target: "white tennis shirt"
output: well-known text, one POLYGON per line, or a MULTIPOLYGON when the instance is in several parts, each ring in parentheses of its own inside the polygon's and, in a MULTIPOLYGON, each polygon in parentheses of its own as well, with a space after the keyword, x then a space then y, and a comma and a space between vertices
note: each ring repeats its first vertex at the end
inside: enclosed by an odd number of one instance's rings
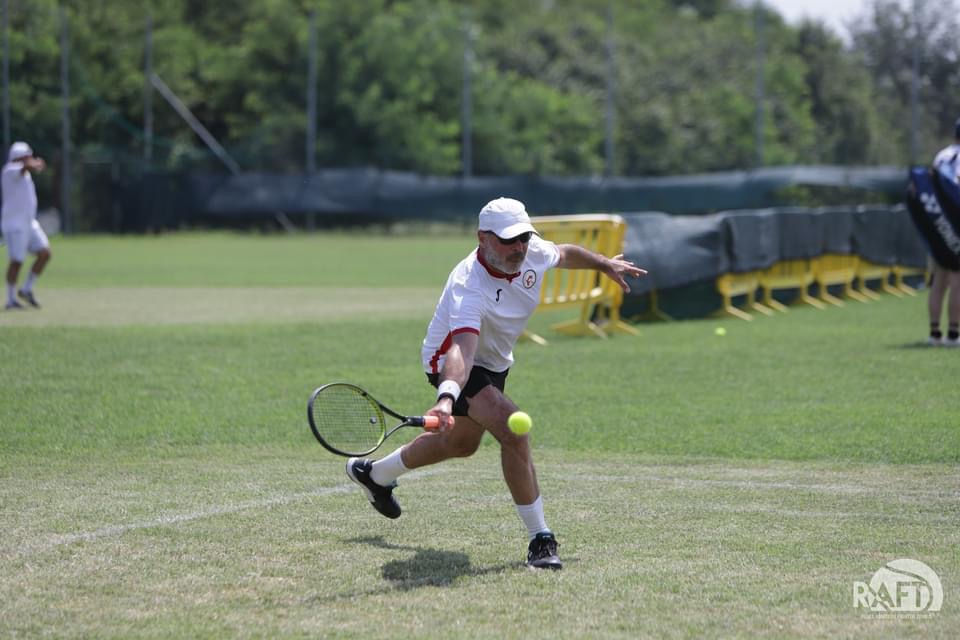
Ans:
POLYGON ((8 228, 29 226, 36 217, 37 209, 37 195, 30 170, 22 173, 23 161, 5 163, 2 170, 2 209, 0 213, 2 226, 8 228))
POLYGON ((952 177, 954 181, 960 180, 960 144, 952 144, 938 152, 933 161, 933 166, 938 170, 952 177))
POLYGON ((532 235, 525 259, 518 272, 508 277, 496 274, 484 264, 477 251, 472 252, 455 267, 449 276, 422 345, 422 362, 426 373, 438 373, 442 370, 446 354, 452 343, 453 336, 466 331, 480 336, 473 364, 497 372, 505 371, 514 363, 513 346, 519 338, 538 303, 545 272, 557 266, 560 258, 559 250, 555 244, 532 235))

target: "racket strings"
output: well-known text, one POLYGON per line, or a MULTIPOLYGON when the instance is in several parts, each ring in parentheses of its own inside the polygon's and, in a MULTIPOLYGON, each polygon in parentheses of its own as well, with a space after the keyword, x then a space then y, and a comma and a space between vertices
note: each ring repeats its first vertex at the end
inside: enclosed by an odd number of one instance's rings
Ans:
POLYGON ((328 444, 345 453, 360 453, 365 452, 377 446, 384 435, 385 427, 383 414, 378 405, 360 391, 351 387, 331 386, 318 394, 312 406, 312 416, 317 429, 328 444))

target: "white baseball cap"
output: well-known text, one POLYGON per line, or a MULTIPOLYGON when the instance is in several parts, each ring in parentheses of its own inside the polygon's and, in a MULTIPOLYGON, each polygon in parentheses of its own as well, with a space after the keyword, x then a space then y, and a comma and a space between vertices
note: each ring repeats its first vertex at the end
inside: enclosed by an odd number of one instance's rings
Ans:
POLYGON ((505 239, 510 239, 526 232, 537 233, 531 222, 528 214, 523 203, 514 199, 501 197, 491 201, 484 206, 479 215, 479 230, 492 232, 499 237, 505 239))
POLYGON ((20 158, 33 155, 33 150, 26 142, 18 141, 12 144, 9 150, 8 157, 8 162, 12 162, 20 158))

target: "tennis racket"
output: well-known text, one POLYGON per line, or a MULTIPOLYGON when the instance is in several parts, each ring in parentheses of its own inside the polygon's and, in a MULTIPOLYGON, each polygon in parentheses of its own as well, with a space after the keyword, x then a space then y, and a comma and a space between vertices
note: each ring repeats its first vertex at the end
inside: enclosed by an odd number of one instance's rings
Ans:
MULTIPOLYGON (((439 419, 435 416, 404 416, 392 410, 372 397, 367 391, 353 384, 338 382, 321 386, 312 393, 308 403, 308 418, 311 429, 320 444, 333 453, 349 457, 358 457, 367 455, 378 449, 389 436, 403 427, 416 427, 432 430, 439 429, 439 419), (388 430, 387 415, 400 421, 388 430)), ((454 424, 451 416, 450 425, 454 424)))

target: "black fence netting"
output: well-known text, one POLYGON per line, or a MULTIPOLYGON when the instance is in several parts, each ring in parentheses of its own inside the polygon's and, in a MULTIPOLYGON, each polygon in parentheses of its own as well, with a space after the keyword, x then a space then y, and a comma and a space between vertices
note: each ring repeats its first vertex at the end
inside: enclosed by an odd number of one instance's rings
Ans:
POLYGON ((894 200, 904 192, 904 171, 895 168, 780 167, 753 171, 655 178, 443 177, 374 169, 327 169, 312 174, 281 175, 255 172, 238 174, 151 172, 119 179, 124 172, 97 175, 101 183, 91 185, 92 193, 102 193, 109 185, 109 206, 98 209, 113 212, 108 216, 101 215, 92 226, 98 230, 135 231, 269 219, 280 213, 295 221, 314 215, 322 226, 325 221, 339 224, 410 219, 460 221, 473 217, 485 201, 504 195, 523 200, 532 213, 551 214, 653 210, 674 214, 705 214, 725 210, 762 208, 777 204, 780 189, 801 185, 862 189, 894 200))

